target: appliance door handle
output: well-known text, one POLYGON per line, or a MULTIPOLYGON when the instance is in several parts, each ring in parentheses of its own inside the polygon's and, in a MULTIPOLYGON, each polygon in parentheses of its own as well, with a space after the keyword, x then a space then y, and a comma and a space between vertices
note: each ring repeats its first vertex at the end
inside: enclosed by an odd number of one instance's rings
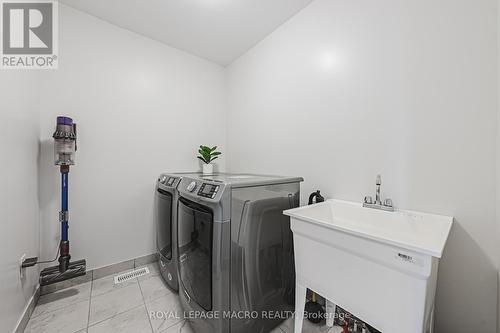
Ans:
POLYGON ((208 208, 199 204, 193 202, 186 199, 182 197, 180 197, 179 200, 179 204, 181 204, 187 208, 191 210, 200 212, 205 213, 212 214, 212 211, 208 208))
POLYGON ((169 192, 164 190, 160 188, 159 189, 158 187, 157 192, 164 195, 170 195, 170 194, 169 192))

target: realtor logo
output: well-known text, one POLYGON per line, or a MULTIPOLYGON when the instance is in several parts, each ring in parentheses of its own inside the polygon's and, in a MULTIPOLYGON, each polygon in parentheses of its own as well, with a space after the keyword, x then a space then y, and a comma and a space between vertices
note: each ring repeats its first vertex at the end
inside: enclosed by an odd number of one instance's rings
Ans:
POLYGON ((1 43, 2 47, 1 54, 2 58, 0 67, 4 69, 57 69, 57 2, 49 0, 33 0, 29 2, 1 0, 1 3, 1 43))

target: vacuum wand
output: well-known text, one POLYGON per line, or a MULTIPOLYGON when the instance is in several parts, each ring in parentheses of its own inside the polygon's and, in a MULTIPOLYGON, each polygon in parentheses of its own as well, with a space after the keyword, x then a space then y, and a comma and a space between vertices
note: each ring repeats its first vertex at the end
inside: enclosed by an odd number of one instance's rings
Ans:
POLYGON ((69 170, 69 166, 61 165, 60 169, 61 175, 61 210, 59 214, 59 218, 61 225, 61 239, 59 249, 60 253, 59 262, 59 270, 61 273, 66 271, 68 269, 71 257, 69 253, 68 226, 69 215, 68 206, 68 188, 69 170))
POLYGON ((58 261, 60 265, 46 268, 40 274, 40 285, 47 285, 58 282, 81 276, 86 274, 86 261, 82 260, 71 262, 68 230, 69 226, 68 193, 68 187, 70 165, 75 165, 74 156, 76 149, 76 125, 70 117, 58 117, 56 130, 53 136, 55 142, 54 146, 55 158, 55 165, 60 166, 61 180, 61 210, 59 214, 59 221, 61 224, 61 237, 59 247, 59 256, 58 261))

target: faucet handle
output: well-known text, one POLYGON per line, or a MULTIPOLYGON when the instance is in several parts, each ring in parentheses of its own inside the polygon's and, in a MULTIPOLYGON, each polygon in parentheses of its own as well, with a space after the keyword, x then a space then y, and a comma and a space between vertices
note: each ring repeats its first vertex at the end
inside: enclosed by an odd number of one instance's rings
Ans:
POLYGON ((373 198, 370 196, 365 196, 364 201, 364 203, 371 204, 373 203, 373 198))
POLYGON ((379 173, 376 177, 376 185, 381 185, 381 176, 379 173))
POLYGON ((393 201, 389 198, 388 198, 384 200, 384 206, 389 207, 393 207, 393 201))

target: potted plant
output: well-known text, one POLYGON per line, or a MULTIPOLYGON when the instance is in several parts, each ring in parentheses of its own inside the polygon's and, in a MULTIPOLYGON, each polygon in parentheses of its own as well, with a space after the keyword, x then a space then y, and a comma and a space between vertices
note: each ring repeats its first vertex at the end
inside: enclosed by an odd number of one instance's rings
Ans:
POLYGON ((221 155, 221 152, 215 151, 217 150, 217 146, 215 146, 211 148, 207 146, 201 145, 198 151, 200 155, 196 157, 199 159, 203 162, 203 174, 213 174, 213 164, 211 163, 221 155))

